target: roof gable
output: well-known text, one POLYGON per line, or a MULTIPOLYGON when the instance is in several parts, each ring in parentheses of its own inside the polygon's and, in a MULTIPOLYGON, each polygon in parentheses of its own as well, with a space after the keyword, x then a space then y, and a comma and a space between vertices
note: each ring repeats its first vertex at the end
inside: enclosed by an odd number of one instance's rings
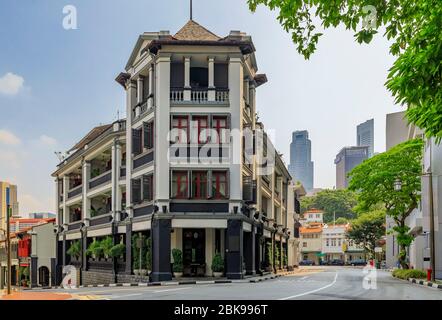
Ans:
POLYGON ((219 37, 196 22, 192 20, 190 20, 173 36, 178 40, 189 40, 212 41, 217 41, 221 39, 219 37))

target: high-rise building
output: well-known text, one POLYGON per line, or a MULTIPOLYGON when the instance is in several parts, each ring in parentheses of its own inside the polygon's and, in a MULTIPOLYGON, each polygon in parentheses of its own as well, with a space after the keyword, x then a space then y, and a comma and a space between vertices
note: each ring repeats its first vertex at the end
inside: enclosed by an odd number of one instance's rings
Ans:
POLYGON ((368 158, 368 146, 355 146, 351 147, 345 147, 340 151, 336 157, 335 161, 336 169, 336 189, 343 189, 348 187, 349 180, 347 174, 355 167, 361 163, 368 158))
POLYGON ((12 216, 18 216, 17 188, 18 187, 7 182, 0 182, 0 229, 6 230, 6 225, 7 203, 7 189, 9 189, 9 204, 12 210, 12 216))
POLYGON ((370 119, 365 122, 358 125, 357 128, 357 146, 368 146, 368 157, 371 158, 374 154, 374 119, 370 119))
POLYGON ((314 173, 314 164, 311 160, 311 141, 309 137, 308 131, 304 130, 305 131, 297 131, 293 132, 292 137, 292 142, 290 145, 290 158, 289 171, 294 181, 300 181, 304 186, 307 191, 311 191, 313 189, 314 173))

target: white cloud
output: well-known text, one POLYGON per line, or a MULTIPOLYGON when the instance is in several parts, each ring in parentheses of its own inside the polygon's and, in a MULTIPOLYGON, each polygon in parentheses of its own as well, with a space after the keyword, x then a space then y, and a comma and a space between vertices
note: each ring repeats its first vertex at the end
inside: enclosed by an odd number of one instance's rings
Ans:
POLYGON ((46 135, 41 135, 39 139, 39 142, 47 146, 53 146, 57 144, 57 140, 56 139, 46 135))
POLYGON ((0 152, 0 164, 3 170, 8 168, 11 169, 20 169, 21 167, 21 157, 17 152, 5 150, 5 151, 0 152))
POLYGON ((24 78, 18 75, 9 72, 2 77, 0 79, 0 94, 9 95, 15 95, 19 93, 19 92, 23 87, 24 82, 24 78))
POLYGON ((20 139, 11 132, 6 130, 0 130, 0 143, 13 146, 18 145, 21 143, 20 139))

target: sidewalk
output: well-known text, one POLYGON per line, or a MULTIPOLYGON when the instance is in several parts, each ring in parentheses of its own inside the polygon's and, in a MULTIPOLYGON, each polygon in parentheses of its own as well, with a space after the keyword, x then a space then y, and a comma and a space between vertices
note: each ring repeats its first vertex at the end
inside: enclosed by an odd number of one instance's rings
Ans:
POLYGON ((41 300, 39 301, 46 300, 68 300, 72 299, 72 295, 64 293, 53 293, 43 292, 21 291, 12 291, 10 295, 6 295, 6 290, 2 290, 0 293, 0 300, 41 300))

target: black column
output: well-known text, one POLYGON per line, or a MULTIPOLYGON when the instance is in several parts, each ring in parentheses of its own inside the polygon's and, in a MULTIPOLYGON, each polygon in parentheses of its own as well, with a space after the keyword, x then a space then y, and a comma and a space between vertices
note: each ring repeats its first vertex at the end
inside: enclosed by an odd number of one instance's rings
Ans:
POLYGON ((87 262, 88 258, 86 253, 88 246, 87 231, 83 231, 85 232, 82 232, 81 245, 82 249, 81 264, 82 270, 87 271, 87 262))
POLYGON ((252 228, 251 232, 245 232, 244 235, 244 254, 246 266, 246 274, 250 275, 254 275, 256 274, 255 253, 255 244, 256 246, 255 239, 255 226, 252 226, 252 228))
POLYGON ((37 279, 37 275, 38 263, 37 265, 38 258, 36 257, 31 257, 30 266, 31 285, 31 288, 39 286, 38 285, 37 279))
POLYGON ((152 221, 152 231, 151 235, 152 239, 152 269, 151 280, 154 282, 164 281, 168 281, 172 280, 171 266, 170 262, 171 248, 171 219, 157 219, 153 218, 152 221))
POLYGON ((67 263, 67 250, 66 235, 64 234, 63 233, 62 250, 62 266, 65 266, 67 263))
POLYGON ((226 233, 227 241, 226 258, 227 266, 226 275, 228 279, 242 279, 243 277, 242 271, 243 267, 242 263, 243 259, 243 235, 242 220, 228 220, 227 232, 226 233))
POLYGON ((262 252, 261 238, 262 236, 262 227, 260 226, 255 226, 255 230, 257 231, 255 235, 255 267, 256 273, 261 273, 261 261, 263 261, 262 252))
POLYGON ((56 258, 51 258, 51 262, 50 277, 51 277, 50 281, 50 286, 56 286, 58 284, 57 281, 57 267, 56 258))
POLYGON ((53 274, 55 274, 55 280, 53 283, 53 287, 54 285, 58 285, 61 283, 62 279, 63 257, 63 241, 60 241, 60 235, 57 235, 56 256, 55 267, 52 271, 53 274))
POLYGON ((126 241, 126 246, 125 263, 126 261, 125 269, 125 273, 129 275, 132 273, 132 225, 131 223, 126 225, 126 236, 125 243, 126 241))

